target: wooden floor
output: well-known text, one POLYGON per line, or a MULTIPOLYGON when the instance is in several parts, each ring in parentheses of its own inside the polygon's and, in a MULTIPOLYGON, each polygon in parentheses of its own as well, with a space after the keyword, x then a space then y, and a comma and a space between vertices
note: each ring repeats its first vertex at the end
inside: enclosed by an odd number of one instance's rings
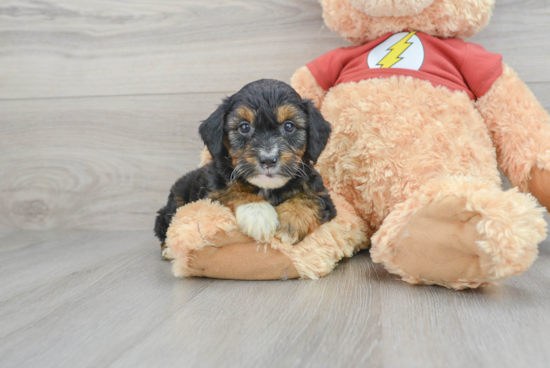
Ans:
MULTIPOLYGON (((174 179, 196 166, 202 145, 197 134, 198 123, 209 115, 221 98, 257 78, 275 78, 288 81, 294 70, 328 51, 347 44, 323 25, 318 0, 4 0, 0 2, 0 368, 9 367, 541 367, 550 367, 550 239, 541 244, 539 258, 528 272, 501 284, 473 291, 454 292, 440 287, 415 287, 397 280, 363 253, 341 264, 330 276, 314 281, 241 282, 206 279, 174 279, 168 262, 161 261, 151 229, 155 211, 161 206, 174 179)), ((490 26, 470 40, 502 55, 550 111, 550 5, 548 0, 498 0, 490 26)))
POLYGON ((0 236, 0 367, 365 367, 547 367, 550 360, 550 241, 540 247, 540 257, 529 271, 502 284, 471 291, 456 292, 439 287, 412 286, 397 280, 379 265, 373 264, 366 252, 342 263, 330 276, 316 281, 277 281, 255 282, 202 279, 176 279, 171 276, 169 263, 160 259, 156 241, 148 231, 67 231, 38 232, 5 231, 0 236))

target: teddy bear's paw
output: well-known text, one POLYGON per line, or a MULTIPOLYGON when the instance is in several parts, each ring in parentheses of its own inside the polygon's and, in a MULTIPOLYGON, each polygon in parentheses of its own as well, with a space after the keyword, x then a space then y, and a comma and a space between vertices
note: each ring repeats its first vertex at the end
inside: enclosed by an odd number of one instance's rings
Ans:
POLYGON ((532 194, 536 197, 540 204, 550 211, 550 171, 538 168, 537 166, 534 166, 530 173, 529 188, 532 194))
POLYGON ((385 235, 385 239, 381 241, 378 233, 373 239, 371 254, 373 261, 384 264, 388 270, 401 276, 404 281, 416 284, 436 284, 457 289, 468 287, 476 287, 492 279, 491 266, 494 262, 490 255, 478 244, 485 239, 478 231, 478 224, 482 219, 481 213, 469 210, 466 205, 466 199, 453 196, 449 196, 440 200, 429 203, 417 211, 410 218, 399 218, 407 212, 390 215, 386 220, 379 233, 387 233, 389 229, 397 229, 402 226, 393 237, 385 235))
POLYGON ((258 241, 264 242, 268 242, 275 232, 279 224, 277 212, 273 206, 266 202, 262 202, 258 203, 250 203, 239 206, 235 212, 237 223, 243 233, 258 241))
POLYGON ((399 234, 395 244, 395 259, 407 273, 422 280, 431 281, 441 284, 446 282, 461 279, 474 280, 485 280, 488 276, 491 260, 489 255, 479 248, 478 243, 482 238, 477 229, 477 225, 482 216, 477 212, 466 210, 466 199, 449 196, 438 202, 431 203, 427 205, 410 218, 399 234))
POLYGON ((171 260, 175 259, 175 258, 170 248, 164 243, 162 243, 161 248, 161 255, 163 259, 167 260, 171 260))
POLYGON ((504 192, 492 182, 471 178, 452 177, 426 188, 424 194, 409 199, 386 217, 383 224, 372 239, 371 255, 374 262, 383 263, 388 271, 400 275, 404 281, 416 284, 437 284, 455 289, 472 288, 495 282, 526 271, 537 257, 537 245, 546 238, 546 223, 543 216, 543 209, 539 207, 533 197, 519 192, 517 188, 504 192))

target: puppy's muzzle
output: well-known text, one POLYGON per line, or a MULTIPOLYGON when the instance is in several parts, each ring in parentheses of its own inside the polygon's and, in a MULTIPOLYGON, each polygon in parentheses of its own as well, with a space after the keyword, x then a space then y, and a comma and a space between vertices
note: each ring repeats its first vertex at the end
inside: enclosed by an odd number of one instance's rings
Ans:
POLYGON ((269 169, 273 168, 278 165, 279 159, 278 155, 260 155, 258 158, 259 161, 261 166, 265 169, 269 169))

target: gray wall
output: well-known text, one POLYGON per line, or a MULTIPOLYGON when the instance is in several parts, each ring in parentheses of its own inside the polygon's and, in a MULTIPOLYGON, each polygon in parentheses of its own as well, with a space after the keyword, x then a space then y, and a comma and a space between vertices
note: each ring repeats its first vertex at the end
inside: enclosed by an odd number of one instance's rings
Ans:
MULTIPOLYGON (((323 25, 320 7, 316 0, 243 1, 219 0, 153 1, 45 0, 40 2, 17 0, 0 3, 0 229, 151 229, 155 212, 164 202, 171 184, 185 172, 196 167, 202 145, 196 132, 198 123, 209 115, 222 97, 235 91, 249 81, 266 77, 288 81, 295 69, 327 51, 347 44, 323 25)), ((494 52, 499 52, 530 86, 546 108, 550 110, 550 14, 547 0, 499 0, 490 26, 472 39, 494 52)))

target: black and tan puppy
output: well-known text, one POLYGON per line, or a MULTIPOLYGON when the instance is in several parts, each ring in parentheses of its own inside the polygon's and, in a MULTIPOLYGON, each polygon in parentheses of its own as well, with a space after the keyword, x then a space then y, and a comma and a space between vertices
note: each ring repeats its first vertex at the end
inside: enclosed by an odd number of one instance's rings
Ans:
POLYGON ((280 81, 264 79, 248 84, 235 94, 225 99, 213 114, 200 125, 199 132, 212 157, 212 163, 189 173, 178 180, 171 189, 166 206, 159 211, 156 219, 155 233, 163 243, 163 257, 171 258, 164 246, 167 229, 178 207, 203 198, 210 198, 232 209, 242 232, 259 241, 268 241, 272 235, 287 243, 295 244, 320 225, 334 218, 336 210, 320 176, 313 166, 326 145, 331 129, 317 108, 308 100, 304 100, 288 85, 280 81))

